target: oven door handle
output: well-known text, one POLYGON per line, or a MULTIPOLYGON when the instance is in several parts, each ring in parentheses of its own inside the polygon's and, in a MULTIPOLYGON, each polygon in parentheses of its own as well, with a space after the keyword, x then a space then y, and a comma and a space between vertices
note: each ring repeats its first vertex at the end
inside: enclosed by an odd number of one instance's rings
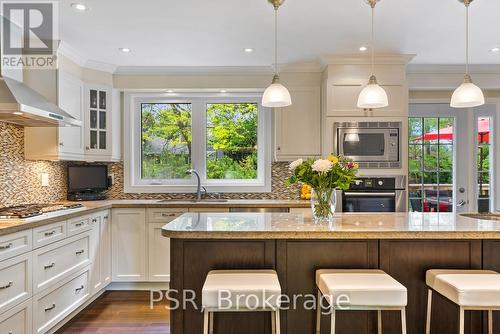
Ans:
POLYGON ((392 196, 396 196, 396 193, 394 192, 344 192, 344 195, 347 196, 373 196, 371 197, 380 196, 385 196, 383 197, 392 196))

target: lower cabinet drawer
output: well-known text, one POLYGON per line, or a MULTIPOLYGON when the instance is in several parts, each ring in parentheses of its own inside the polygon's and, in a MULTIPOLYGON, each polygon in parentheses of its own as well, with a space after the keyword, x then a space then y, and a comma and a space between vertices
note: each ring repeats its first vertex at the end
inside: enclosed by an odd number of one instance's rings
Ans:
POLYGON ((46 332, 85 302, 89 296, 89 272, 87 268, 71 276, 53 289, 40 293, 33 298, 34 321, 33 320, 34 329, 34 333, 44 333, 46 332))
POLYGON ((5 334, 31 334, 33 326, 32 325, 32 301, 31 299, 19 305, 0 315, 0 333, 5 334))
POLYGON ((63 239, 66 237, 66 233, 67 221, 63 221, 41 226, 33 229, 33 248, 38 248, 63 239))
POLYGON ((78 218, 72 219, 68 221, 67 226, 67 235, 70 236, 75 235, 82 232, 90 230, 91 226, 90 225, 90 218, 86 217, 80 217, 78 218))
POLYGON ((0 314, 20 303, 30 298, 32 294, 32 253, 27 253, 11 259, 0 262, 0 314))
POLYGON ((33 252, 34 269, 34 294, 51 286, 68 275, 90 264, 89 247, 90 249, 89 232, 81 234, 39 249, 33 252))
POLYGON ((32 229, 5 235, 0 237, 0 261, 4 260, 9 258, 32 250, 32 229))

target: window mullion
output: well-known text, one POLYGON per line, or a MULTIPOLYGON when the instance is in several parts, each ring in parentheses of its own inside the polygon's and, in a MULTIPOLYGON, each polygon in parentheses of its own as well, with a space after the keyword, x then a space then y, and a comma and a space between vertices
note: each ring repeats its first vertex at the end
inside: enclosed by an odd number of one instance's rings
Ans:
POLYGON ((197 170, 200 174, 201 180, 203 184, 206 180, 206 162, 204 158, 206 150, 206 114, 205 110, 206 102, 200 99, 193 101, 193 108, 192 131, 192 162, 193 168, 197 170))

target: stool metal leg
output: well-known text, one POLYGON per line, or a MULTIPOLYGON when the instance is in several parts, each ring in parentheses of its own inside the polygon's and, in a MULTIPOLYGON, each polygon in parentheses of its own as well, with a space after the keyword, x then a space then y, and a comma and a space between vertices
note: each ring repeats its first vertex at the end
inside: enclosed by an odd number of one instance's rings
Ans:
POLYGON ((276 334, 280 334, 280 313, 279 309, 274 312, 275 314, 275 326, 276 334))
POLYGON ((334 308, 332 308, 331 311, 331 334, 335 334, 335 328, 336 316, 336 312, 334 308))
POLYGON ((320 334, 321 330, 320 331, 321 315, 322 311, 321 298, 321 292, 318 288, 318 296, 316 304, 316 334, 320 334))
POLYGON ((401 320, 402 330, 402 334, 406 334, 407 333, 406 318, 406 309, 405 307, 401 309, 401 320))
POLYGON ((426 334, 430 334, 431 326, 431 322, 432 304, 432 293, 433 293, 431 289, 428 289, 428 296, 427 307, 426 326, 426 334))
POLYGON ((377 321, 378 330, 378 334, 382 334, 383 333, 382 328, 382 314, 381 310, 378 310, 377 313, 378 323, 377 321))
POLYGON ((461 306, 460 308, 460 312, 459 329, 459 334, 464 334, 464 310, 461 306))
POLYGON ((209 334, 213 334, 214 320, 214 312, 209 312, 209 334))
POLYGON ((203 333, 205 334, 209 334, 208 329, 209 331, 209 312, 206 310, 204 310, 204 316, 203 333))
POLYGON ((272 310, 271 315, 272 334, 276 334, 276 322, 275 311, 273 311, 272 310))
POLYGON ((488 312, 488 334, 493 334, 493 312, 494 311, 490 310, 488 312))

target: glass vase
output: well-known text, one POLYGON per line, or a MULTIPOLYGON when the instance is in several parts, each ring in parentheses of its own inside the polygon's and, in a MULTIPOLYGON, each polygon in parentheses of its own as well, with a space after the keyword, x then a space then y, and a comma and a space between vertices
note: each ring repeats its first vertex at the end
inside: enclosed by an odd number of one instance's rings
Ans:
POLYGON ((336 204, 336 193, 335 189, 312 189, 311 194, 311 205, 313 216, 314 221, 317 223, 333 223, 333 213, 335 212, 336 204))

